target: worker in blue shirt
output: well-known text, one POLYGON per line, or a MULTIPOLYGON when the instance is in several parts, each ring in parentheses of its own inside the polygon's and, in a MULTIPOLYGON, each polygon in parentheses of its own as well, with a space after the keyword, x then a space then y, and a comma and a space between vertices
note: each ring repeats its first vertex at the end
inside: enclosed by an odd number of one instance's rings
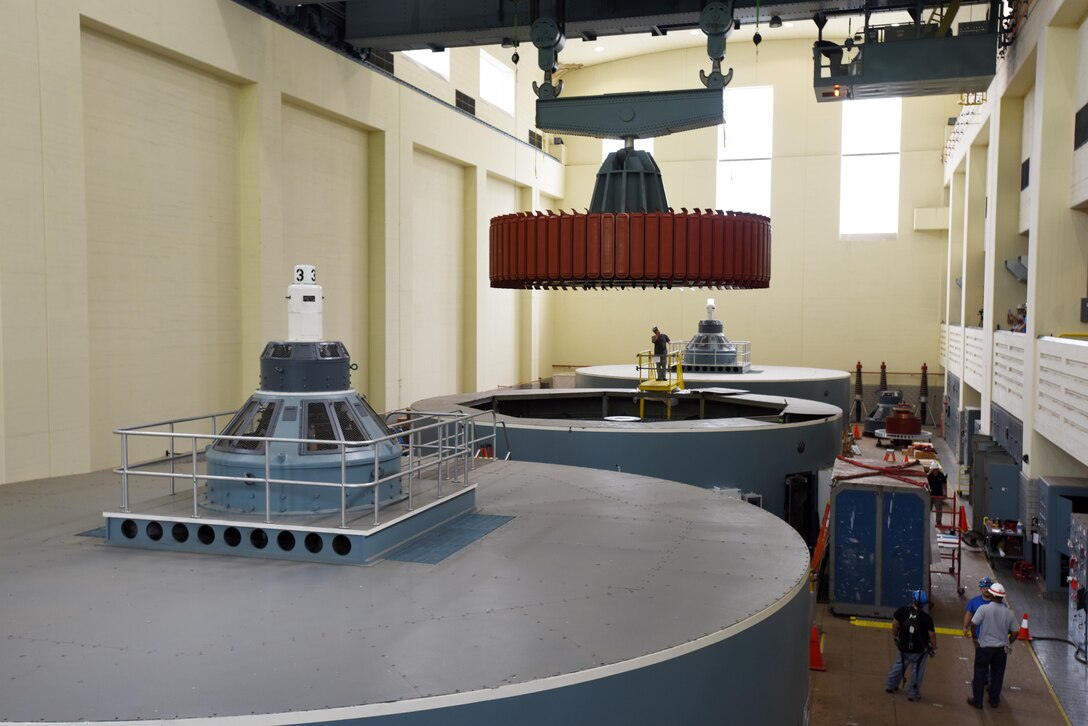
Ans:
POLYGON ((971 620, 977 610, 991 600, 988 590, 994 581, 989 577, 983 577, 978 583, 980 593, 969 600, 965 608, 965 613, 963 624, 964 636, 970 638, 974 638, 974 629, 972 625, 971 620))

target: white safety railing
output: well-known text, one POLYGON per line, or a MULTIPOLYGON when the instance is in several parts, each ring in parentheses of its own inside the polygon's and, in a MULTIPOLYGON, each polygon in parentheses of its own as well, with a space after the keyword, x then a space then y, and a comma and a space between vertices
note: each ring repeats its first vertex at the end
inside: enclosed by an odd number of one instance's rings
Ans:
POLYGON ((130 487, 134 478, 170 480, 170 494, 176 494, 176 480, 183 480, 192 490, 192 518, 200 518, 199 499, 201 481, 235 481, 249 485, 263 484, 265 499, 264 523, 270 523, 272 518, 270 489, 273 484, 291 487, 324 487, 340 489, 339 528, 347 528, 348 492, 357 489, 372 489, 373 524, 379 524, 380 504, 379 485, 397 479, 407 486, 408 508, 413 510, 416 487, 425 470, 437 471, 436 497, 441 499, 443 478, 456 481, 455 472, 460 468, 462 485, 467 484, 469 470, 475 466, 475 453, 486 446, 495 451, 497 428, 495 412, 487 411, 472 414, 460 412, 423 412, 404 409, 384 414, 393 434, 361 441, 218 435, 218 420, 234 413, 224 412, 160 422, 116 430, 121 439, 121 466, 113 471, 121 476, 121 509, 130 513, 130 487), (272 444, 335 446, 339 454, 340 482, 329 482, 278 478, 271 475, 273 467, 270 452, 272 444), (208 445, 227 441, 255 442, 263 451, 263 479, 246 476, 213 475, 199 470, 200 454, 208 445), (133 441, 144 441, 149 439, 170 440, 168 457, 132 463, 129 456, 133 441), (373 467, 371 481, 348 482, 348 455, 367 448, 374 452, 373 462, 364 463, 373 467), (401 466, 398 471, 383 476, 379 451, 384 444, 401 450, 401 466), (186 431, 179 428, 182 423, 198 429, 198 424, 211 422, 212 433, 186 431), (489 419, 490 429, 477 434, 477 422, 484 417, 489 419), (150 469, 168 460, 169 471, 150 469), (185 470, 178 471, 178 461, 191 463, 185 470), (178 453, 177 441, 182 441, 184 453, 178 453))
POLYGON ((1082 463, 1088 465, 1088 342, 1050 337, 1041 337, 1036 342, 1036 410, 1034 418, 1034 429, 1082 463))
POLYGON ((948 341, 947 343, 948 327, 946 323, 940 323, 939 340, 939 353, 940 363, 944 368, 948 369, 948 341))
POLYGON ((984 354, 985 349, 984 342, 984 333, 981 328, 973 327, 964 328, 964 382, 976 390, 981 392, 985 384, 985 372, 990 356, 984 354))
POLYGON ((947 327, 947 360, 946 369, 957 376, 962 376, 964 349, 964 336, 962 327, 953 325, 947 327))
POLYGON ((1025 381, 1027 336, 1022 333, 1014 333, 1010 331, 994 331, 994 342, 992 397, 993 402, 1020 420, 1024 421, 1024 403, 1023 394, 1025 381))

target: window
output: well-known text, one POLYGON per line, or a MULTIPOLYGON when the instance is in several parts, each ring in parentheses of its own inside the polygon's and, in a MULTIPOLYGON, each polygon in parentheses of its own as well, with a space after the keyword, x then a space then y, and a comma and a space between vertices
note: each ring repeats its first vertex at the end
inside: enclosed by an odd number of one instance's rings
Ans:
MULTIPOLYGON (((621 139, 602 139, 602 150, 601 157, 602 163, 607 157, 609 153, 616 152, 623 148, 625 142, 621 139)), ((652 155, 654 148, 654 138, 648 138, 644 139, 634 139, 634 149, 644 151, 652 155)))
MULTIPOLYGON (((336 441, 337 437, 324 402, 308 402, 305 409, 306 413, 305 432, 304 438, 313 440, 336 441)), ((311 442, 302 445, 304 453, 338 450, 338 445, 334 443, 322 443, 311 442)))
MULTIPOLYGON (((277 402, 251 398, 242 409, 232 420, 222 432, 226 436, 267 437, 274 421, 277 408, 277 402)), ((220 451, 263 452, 264 448, 264 442, 232 439, 216 441, 215 448, 220 451)))
POLYGON ((771 160, 773 143, 773 86, 726 89, 723 93, 723 101, 725 122, 718 154, 717 194, 716 203, 719 209, 754 213, 770 216, 771 198, 771 160))
POLYGON ((901 98, 882 98, 878 99, 844 101, 842 111, 842 149, 840 191, 840 239, 893 239, 897 237, 899 214, 899 187, 901 112, 901 98))
POLYGON ((418 50, 404 51, 402 54, 416 63, 429 69, 448 81, 450 76, 450 54, 448 50, 444 50, 440 52, 435 52, 426 49, 418 50))
POLYGON ((513 116, 515 109, 515 82, 514 71, 504 63, 485 51, 480 50, 480 98, 488 103, 513 116))
POLYGON ((351 442, 358 442, 366 440, 367 436, 363 432, 355 418, 350 411, 347 403, 343 401, 338 401, 333 403, 333 408, 343 436, 343 440, 351 442))

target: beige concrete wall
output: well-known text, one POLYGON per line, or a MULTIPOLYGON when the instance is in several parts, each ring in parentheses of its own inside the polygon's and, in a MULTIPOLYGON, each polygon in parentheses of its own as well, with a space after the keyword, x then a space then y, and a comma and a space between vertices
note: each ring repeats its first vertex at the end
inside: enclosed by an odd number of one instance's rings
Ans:
MULTIPOLYGON (((1088 101, 1088 14, 1079 26, 1077 42, 1078 54, 1077 59, 1076 88, 1073 107, 1079 111, 1088 101)), ((1083 209, 1088 207, 1088 143, 1074 151, 1071 202, 1083 209)))
MULTIPOLYGON (((482 390, 521 382, 519 372, 518 318, 519 292, 505 289, 493 289, 485 283, 478 288, 479 300, 480 334, 482 358, 478 362, 478 388, 482 390)), ((509 180, 488 176, 486 180, 486 206, 488 218, 519 209, 518 190, 509 180)), ((487 247, 481 249, 482 277, 486 275, 488 259, 487 247)))
POLYGON ((413 193, 409 235, 400 249, 404 284, 401 289, 404 326, 402 330, 400 399, 408 402, 460 389, 462 351, 464 331, 460 302, 463 291, 463 268, 462 255, 464 217, 463 203, 464 189, 462 168, 453 162, 417 148, 414 153, 411 168, 413 193))
POLYGON ((108 36, 87 29, 82 36, 86 201, 88 318, 90 349, 92 467, 106 467, 114 461, 112 430, 127 424, 134 404, 154 420, 229 408, 241 397, 236 361, 239 357, 238 276, 238 85, 108 36))
MULTIPOLYGON (((465 180, 491 176, 536 194, 564 197, 561 166, 505 133, 524 139, 531 121, 531 90, 523 77, 516 113, 484 117, 500 131, 334 53, 228 0, 118 2, 114 0, 14 0, 6 5, 0 43, 6 78, 0 107, 0 392, 0 482, 79 472, 119 463, 119 445, 109 433, 113 427, 237 406, 257 385, 258 355, 266 341, 285 335, 285 289, 295 263, 316 263, 326 292, 326 337, 345 341, 359 366, 352 380, 382 410, 474 382, 488 345, 505 351, 524 334, 518 318, 488 342, 480 337, 476 290, 486 289, 487 220, 497 202, 465 180), (444 172, 418 171, 415 149, 424 149, 444 172), (437 377, 419 367, 414 355, 442 363, 437 377), (402 385, 409 377, 422 383, 420 395, 402 385)), ((477 49, 457 51, 452 82, 428 89, 453 101, 453 83, 478 86, 477 49)), ((503 384, 516 383, 508 361, 478 379, 503 384)))
MULTIPOLYGON (((355 360, 365 360, 368 354, 369 337, 368 282, 368 134, 359 125, 284 101, 282 119, 283 243, 279 269, 290 270, 301 259, 317 266, 325 295, 324 322, 326 334, 342 340, 355 360)), ((286 317, 281 316, 278 338, 286 335, 286 317)), ((256 357, 261 351, 257 349, 244 354, 256 357)))
MULTIPOLYGON (((942 237, 913 230, 913 208, 942 206, 940 153, 945 120, 955 113, 955 98, 904 99, 901 149, 899 238, 891 241, 840 241, 838 231, 841 105, 817 103, 811 85, 810 41, 764 41, 757 54, 750 43, 730 43, 726 61, 735 70, 731 86, 766 85, 774 86, 774 146, 772 160, 772 273, 770 289, 751 291, 666 290, 556 293, 553 297, 553 364, 594 364, 631 362, 636 351, 649 346, 649 327, 657 323, 675 339, 690 337, 704 314, 705 298, 714 296, 729 337, 752 341, 755 363, 817 366, 851 370, 859 358, 872 370, 884 359, 891 370, 914 370, 937 360, 937 327, 945 312, 942 283, 947 247, 942 237)), ((568 95, 695 87, 699 70, 708 66, 703 49, 695 48, 588 67, 565 75, 568 95)), ((656 139, 654 155, 662 169, 669 202, 674 208, 715 207, 717 129, 704 129, 656 139)), ((567 208, 587 206, 600 156, 598 141, 567 137, 567 208)))

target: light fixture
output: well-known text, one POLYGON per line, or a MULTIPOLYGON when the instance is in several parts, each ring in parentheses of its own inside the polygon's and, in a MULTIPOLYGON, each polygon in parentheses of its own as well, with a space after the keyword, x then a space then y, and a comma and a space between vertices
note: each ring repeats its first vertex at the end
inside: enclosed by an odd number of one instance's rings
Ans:
POLYGON ((781 18, 777 15, 773 15, 769 22, 769 27, 774 28, 780 28, 783 24, 781 18))
POLYGON ((594 51, 597 52, 602 52, 606 49, 602 46, 599 45, 594 47, 594 51))

